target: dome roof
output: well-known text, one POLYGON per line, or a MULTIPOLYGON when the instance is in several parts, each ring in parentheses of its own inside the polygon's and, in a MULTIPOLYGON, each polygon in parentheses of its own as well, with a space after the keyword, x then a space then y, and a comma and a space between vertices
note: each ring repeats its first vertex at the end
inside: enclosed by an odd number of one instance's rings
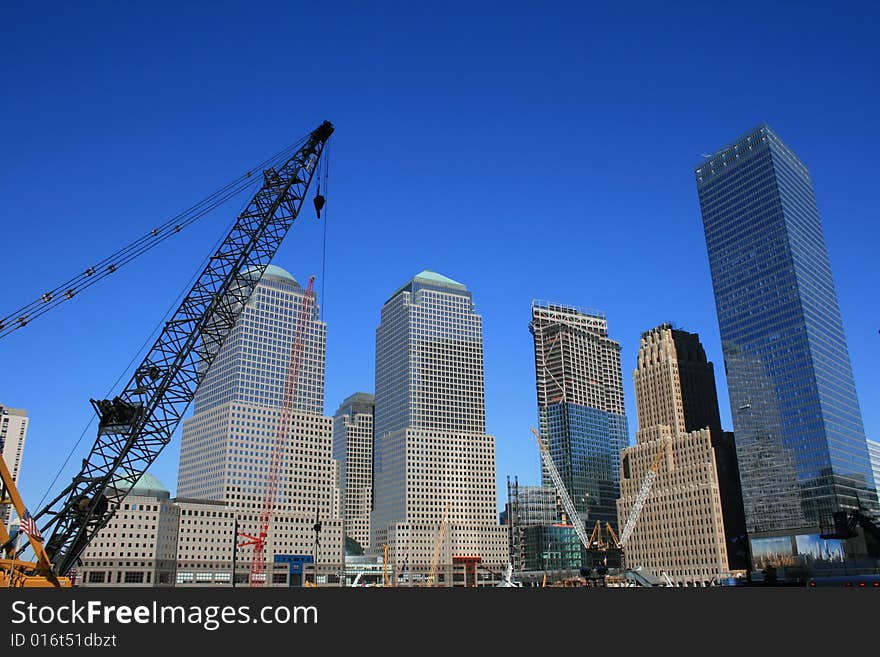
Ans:
MULTIPOLYGON (((287 270, 275 265, 269 264, 264 271, 261 280, 265 280, 266 279, 291 284, 297 287, 301 287, 294 277, 287 270)), ((252 268, 246 269, 245 273, 249 272, 252 268)))
POLYGON ((144 473, 136 484, 128 491, 127 495, 161 498, 170 498, 170 492, 156 477, 149 473, 144 473))
POLYGON ((419 284, 448 289, 462 292, 469 294, 466 286, 461 283, 436 272, 429 270, 423 270, 394 292, 388 300, 392 299, 405 290, 412 291, 414 286, 419 284))

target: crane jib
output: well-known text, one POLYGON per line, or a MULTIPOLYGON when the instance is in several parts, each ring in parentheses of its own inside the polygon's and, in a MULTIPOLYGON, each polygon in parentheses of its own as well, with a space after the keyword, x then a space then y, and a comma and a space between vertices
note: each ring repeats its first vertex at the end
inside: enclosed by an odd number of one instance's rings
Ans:
POLYGON ((326 143, 334 128, 327 120, 311 133, 305 144, 279 168, 265 171, 263 185, 251 200, 164 328, 123 391, 110 400, 91 400, 99 419, 98 436, 80 471, 64 491, 33 517, 48 519, 44 529, 53 528, 45 549, 57 574, 67 574, 96 533, 108 523, 118 505, 170 440, 198 387, 287 232, 297 218, 326 143))

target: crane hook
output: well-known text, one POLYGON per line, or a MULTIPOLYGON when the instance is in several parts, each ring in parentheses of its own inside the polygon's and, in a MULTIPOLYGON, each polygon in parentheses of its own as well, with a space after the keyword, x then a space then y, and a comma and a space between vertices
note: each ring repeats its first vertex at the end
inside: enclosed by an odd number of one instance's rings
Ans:
POLYGON ((316 195, 313 200, 318 220, 321 216, 321 211, 325 204, 326 200, 324 196, 320 192, 320 183, 318 186, 316 195))

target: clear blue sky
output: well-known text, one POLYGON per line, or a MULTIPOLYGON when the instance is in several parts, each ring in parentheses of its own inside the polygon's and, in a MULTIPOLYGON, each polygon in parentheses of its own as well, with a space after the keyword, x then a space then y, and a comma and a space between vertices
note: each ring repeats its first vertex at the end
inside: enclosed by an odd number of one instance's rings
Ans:
MULTIPOLYGON (((636 429, 632 376, 640 332, 667 320, 699 333, 716 368, 724 423, 731 427, 707 257, 693 173, 701 154, 711 152, 765 119, 804 160, 813 176, 868 437, 880 438, 877 184, 878 4, 740 3, 658 3, 592 7, 587 3, 387 3, 51 3, 8 3, 0 29, 0 218, 0 316, 27 302, 188 206, 328 119, 337 127, 332 143, 324 310, 328 328, 326 413, 352 392, 373 389, 375 327, 388 294, 426 267, 468 284, 484 323, 487 430, 496 436, 500 506, 506 475, 519 475, 522 484, 538 481, 539 460, 529 429, 537 417, 529 320, 530 300, 538 298, 604 310, 613 337, 621 342, 630 434, 636 429)), ((0 341, 0 403, 29 410, 31 420, 20 487, 32 511, 92 414, 88 398, 103 398, 241 206, 231 205, 29 327, 0 341)), ((321 271, 321 226, 308 209, 273 261, 302 280, 321 271)), ((174 439, 151 470, 174 491, 176 485, 179 439, 174 439)), ((55 489, 67 483, 95 438, 91 428, 55 489)))

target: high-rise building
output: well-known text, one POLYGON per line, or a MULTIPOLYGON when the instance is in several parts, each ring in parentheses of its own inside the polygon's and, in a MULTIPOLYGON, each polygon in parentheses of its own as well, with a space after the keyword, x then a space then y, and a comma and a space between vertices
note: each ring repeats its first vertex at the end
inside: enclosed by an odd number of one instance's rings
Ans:
MULTIPOLYGON (((237 518, 241 534, 257 535, 278 423, 283 392, 298 318, 305 291, 288 272, 271 264, 265 271, 235 327, 196 392, 194 414, 183 423, 177 495, 199 504, 207 501, 225 504, 224 516, 204 516, 223 524, 232 545, 230 524, 237 518)), ((337 470, 332 455, 332 418, 323 416, 326 327, 315 304, 307 329, 296 398, 288 427, 273 518, 265 548, 267 565, 280 558, 301 564, 316 560, 320 578, 335 577, 344 564, 342 519, 333 511, 338 508, 337 470), (317 519, 322 524, 318 537, 313 529, 317 519)), ((228 573, 227 559, 216 560, 209 551, 185 550, 193 573, 219 569, 228 573)), ((238 550, 238 561, 246 568, 251 559, 250 547, 238 550)))
POLYGON ((334 416, 333 456, 340 465, 340 484, 342 491, 342 504, 346 535, 355 540, 365 550, 370 547, 370 516, 372 505, 373 473, 373 419, 375 403, 373 394, 360 392, 347 397, 339 407, 334 416))
POLYGON ((877 508, 865 435, 832 275, 809 171, 799 157, 764 123, 700 162, 695 171, 715 298, 735 433, 748 533, 761 538, 811 533, 829 525, 832 511, 859 506, 877 508))
MULTIPOLYGON (((625 412, 619 343, 609 338, 606 318, 602 314, 561 305, 535 301, 532 305, 530 328, 534 341, 537 389, 540 429, 569 494, 585 524, 608 523, 616 527, 617 517, 616 501, 619 495, 620 452, 628 443, 628 430, 625 412)), ((544 472, 543 484, 553 485, 544 472)))
MULTIPOLYGON (((880 443, 872 440, 867 441, 869 452, 869 454, 874 480, 875 489, 880 493, 880 443)), ((880 518, 880 513, 876 515, 880 518)))
MULTIPOLYGON (((29 421, 26 410, 8 407, 0 404, 0 452, 13 479, 17 484, 21 465, 22 457, 29 421)), ((4 525, 9 526, 12 505, 1 505, 0 510, 0 520, 4 525)))
POLYGON ((745 527, 740 480, 733 433, 722 431, 713 363, 708 360, 698 334, 674 328, 669 324, 662 324, 641 336, 638 364, 634 373, 639 429, 646 429, 662 425, 669 427, 673 436, 708 428, 710 432, 718 483, 721 497, 730 569, 746 569, 745 527))
POLYGON ((464 285, 434 272, 423 271, 394 292, 384 305, 377 330, 374 444, 375 463, 371 545, 374 551, 387 546, 397 572, 423 573, 432 566, 436 542, 440 546, 438 583, 449 583, 449 569, 455 557, 478 557, 489 567, 501 567, 508 559, 505 529, 498 524, 494 437, 486 435, 481 316, 476 313, 471 294, 464 285))
MULTIPOLYGON (((698 336, 663 324, 642 334, 634 378, 639 426, 635 446, 624 449, 621 458, 621 496, 617 503, 621 526, 626 522, 656 456, 665 449, 654 484, 625 548, 627 567, 643 566, 654 572, 664 571, 678 585, 704 585, 727 576, 730 571, 721 480, 718 463, 729 454, 723 449, 716 452, 712 443, 723 441, 712 364, 708 362, 698 336)), ((742 523, 741 501, 737 497, 727 505, 732 521, 742 523)), ((728 495, 737 495, 735 489, 726 491, 728 495)))

